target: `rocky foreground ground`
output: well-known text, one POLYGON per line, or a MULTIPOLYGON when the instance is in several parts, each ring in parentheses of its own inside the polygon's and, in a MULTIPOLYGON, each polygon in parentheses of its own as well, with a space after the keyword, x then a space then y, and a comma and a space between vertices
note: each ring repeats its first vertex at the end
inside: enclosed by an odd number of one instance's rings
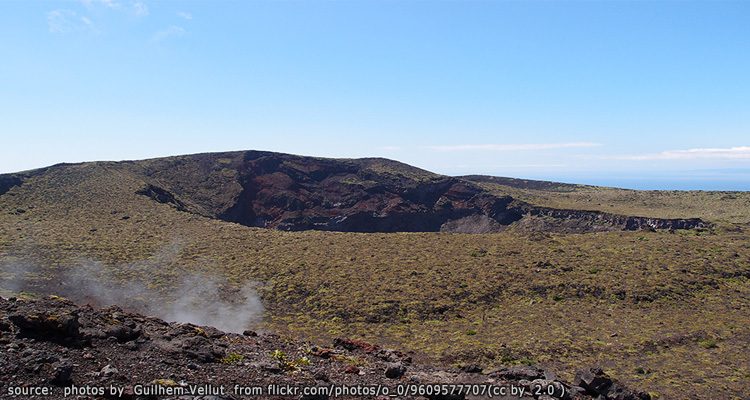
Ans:
POLYGON ((572 383, 558 381, 551 372, 532 367, 515 367, 493 371, 482 371, 480 366, 472 365, 453 370, 414 364, 408 354, 352 339, 337 339, 329 346, 318 346, 284 339, 276 335, 247 331, 242 334, 224 333, 215 328, 168 322, 155 318, 126 312, 117 307, 98 309, 88 306, 79 306, 63 298, 53 296, 41 299, 0 298, 0 344, 3 350, 0 359, 0 398, 61 398, 186 399, 215 400, 249 398, 279 399, 386 398, 470 399, 474 398, 527 399, 650 399, 649 395, 624 388, 597 368, 579 372, 572 383))

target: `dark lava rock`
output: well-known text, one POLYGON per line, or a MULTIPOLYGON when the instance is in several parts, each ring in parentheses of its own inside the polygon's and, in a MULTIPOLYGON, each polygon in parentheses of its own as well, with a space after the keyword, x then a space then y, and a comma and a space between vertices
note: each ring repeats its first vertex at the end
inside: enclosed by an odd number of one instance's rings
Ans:
POLYGON ((10 323, 3 320, 0 320, 0 332, 10 332, 11 330, 11 325, 10 323))
POLYGON ((104 377, 108 377, 117 375, 120 371, 118 369, 108 364, 109 365, 106 365, 100 370, 99 375, 104 377))
POLYGON ((391 363, 400 362, 406 365, 410 364, 412 361, 411 357, 399 351, 388 349, 380 349, 374 354, 380 359, 391 363))
POLYGON ((205 326, 207 327, 202 327, 199 329, 200 333, 200 335, 206 337, 206 338, 215 339, 225 336, 225 333, 213 327, 205 326))
POLYGON ((128 342, 136 339, 141 336, 142 332, 138 327, 134 328, 124 325, 118 325, 110 327, 106 330, 106 336, 116 338, 120 342, 128 342))
POLYGON ((134 351, 138 349, 138 344, 135 342, 131 341, 124 344, 124 347, 129 350, 134 351))
POLYGON ((582 387, 588 393, 592 395, 606 394, 613 382, 611 378, 600 368, 595 367, 584 371, 578 371, 573 381, 573 385, 582 387))
POLYGON ((284 371, 283 370, 278 364, 279 363, 269 362, 262 362, 255 365, 256 368, 275 374, 278 374, 284 371))
POLYGON ((315 346, 311 349, 310 353, 311 355, 325 359, 329 359, 335 355, 335 350, 333 349, 327 348, 323 348, 315 346))
POLYGON ((357 366, 353 365, 349 365, 344 368, 344 372, 350 374, 359 374, 360 372, 360 370, 357 366))
MULTIPOLYGON (((132 392, 133 385, 154 382, 161 386, 203 385, 208 383, 230 387, 251 383, 260 387, 275 385, 297 387, 316 384, 357 386, 393 385, 396 379, 405 379, 407 369, 404 354, 394 350, 382 350, 377 346, 363 341, 340 339, 336 350, 317 347, 320 356, 313 356, 309 343, 303 343, 271 334, 259 334, 257 339, 188 324, 171 323, 110 308, 102 310, 52 298, 10 301, 0 297, 0 315, 15 315, 13 324, 33 336, 5 335, 0 358, 0 393, 6 393, 9 387, 47 386, 55 390, 50 399, 62 398, 62 386, 95 387, 116 382, 126 390, 122 399, 143 400, 162 397, 138 397, 132 392), (79 316, 81 326, 88 332, 102 332, 89 337, 91 347, 81 348, 47 338, 52 337, 76 337, 76 330, 73 316, 79 316), (143 332, 137 339, 122 343, 114 336, 107 336, 106 332, 119 324, 143 332), (361 372, 346 371, 353 358, 361 362, 361 372), (130 352, 123 350, 132 344, 130 352)), ((647 395, 629 390, 610 380, 599 370, 580 375, 578 384, 588 388, 570 387, 572 400, 646 400, 647 395), (595 389, 606 392, 592 394, 595 389)), ((415 363, 408 366, 408 382, 431 384, 470 384, 500 380, 484 376, 415 363)), ((559 385, 560 381, 542 380, 540 369, 515 367, 499 373, 509 378, 498 383, 529 386, 535 383, 559 385)), ((218 400, 217 393, 179 397, 185 400, 218 400)), ((463 396, 433 396, 429 399, 463 399, 463 396)), ((404 400, 415 400, 424 397, 404 396, 404 400)), ((223 398, 235 400, 244 397, 231 395, 223 398)), ((76 398, 100 398, 96 396, 83 395, 76 398)), ((359 398, 354 396, 343 396, 341 400, 359 398)), ((253 398, 270 398, 254 394, 253 398)), ((551 400, 540 395, 539 400, 551 400)))
POLYGON ((73 367, 70 363, 66 362, 62 362, 53 366, 52 376, 49 382, 54 385, 59 386, 68 386, 73 383, 72 379, 73 367))
POLYGON ((74 313, 35 313, 33 314, 15 314, 8 316, 9 320, 19 328, 21 336, 34 338, 44 340, 70 342, 78 341, 81 337, 79 329, 78 315, 74 313))
POLYGON ((185 206, 182 202, 175 198, 173 194, 166 190, 153 184, 148 184, 136 192, 136 194, 143 195, 148 197, 160 203, 172 205, 174 207, 179 210, 184 211, 186 210, 185 206))
POLYGON ((467 373, 476 373, 474 374, 482 373, 483 370, 482 367, 476 364, 469 364, 471 365, 466 365, 460 368, 461 371, 467 373))
POLYGON ((330 378, 326 372, 325 371, 325 370, 320 369, 315 372, 313 376, 315 380, 325 382, 330 382, 330 378))
POLYGON ((27 349, 22 352, 23 362, 28 365, 51 364, 59 361, 59 357, 55 355, 45 352, 39 352, 32 349, 27 349))
POLYGON ((397 379, 403 376, 406 372, 406 367, 401 363, 391 363, 386 366, 385 372, 385 376, 390 379, 397 379))
POLYGON ((638 392, 632 391, 622 386, 609 377, 601 368, 596 367, 583 371, 578 371, 572 385, 581 387, 588 395, 595 396, 600 396, 606 399, 615 400, 650 400, 651 398, 649 394, 642 392, 638 392))
POLYGON ((214 346, 207 338, 200 336, 195 336, 193 337, 187 338, 182 341, 182 347, 183 351, 188 357, 201 362, 212 362, 216 361, 224 356, 224 351, 217 346, 214 346))
POLYGON ((652 231, 656 229, 672 230, 677 229, 700 229, 709 227, 711 225, 698 218, 682 219, 668 219, 621 215, 595 211, 557 209, 525 205, 524 207, 531 216, 551 218, 560 221, 567 221, 568 226, 566 230, 583 232, 601 230, 647 230, 652 231))
POLYGON ((651 400, 651 396, 647 393, 638 391, 634 391, 623 386, 616 382, 614 382, 610 387, 606 397, 612 400, 651 400))
POLYGON ((366 353, 372 353, 381 350, 379 346, 368 343, 364 341, 353 339, 339 338, 335 338, 333 342, 334 347, 342 348, 351 351, 357 350, 361 350, 366 353))

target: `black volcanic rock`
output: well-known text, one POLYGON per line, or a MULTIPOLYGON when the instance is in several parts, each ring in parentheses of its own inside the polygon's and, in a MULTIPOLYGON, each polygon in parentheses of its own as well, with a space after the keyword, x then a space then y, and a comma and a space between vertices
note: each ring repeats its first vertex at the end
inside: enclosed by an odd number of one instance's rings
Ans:
POLYGON ((553 219, 573 221, 582 231, 591 230, 595 230, 595 227, 609 227, 622 230, 647 230, 662 229, 667 230, 705 228, 709 225, 697 218, 687 219, 668 219, 620 215, 594 211, 577 210, 555 209, 546 207, 526 206, 527 213, 533 216, 548 217, 553 219))
POLYGON ((135 193, 146 196, 160 203, 169 204, 182 211, 186 210, 184 205, 181 201, 177 200, 173 194, 160 187, 151 184, 147 184, 147 185, 135 193))
POLYGON ((401 363, 391 363, 386 366, 385 371, 385 376, 390 379, 397 379, 403 376, 406 372, 406 367, 401 363))
POLYGON ((19 313, 15 313, 8 316, 9 320, 18 327, 20 335, 37 339, 64 342, 71 343, 80 339, 78 316, 75 312, 71 313, 65 312, 58 313, 45 311, 25 314, 19 313))
POLYGON ((573 385, 583 388, 587 394, 614 400, 650 400, 651 396, 647 393, 643 392, 633 391, 620 385, 612 379, 600 368, 595 367, 582 371, 578 371, 574 379, 573 385))
MULTIPOLYGON (((297 398, 263 394, 245 395, 232 393, 236 385, 267 388, 271 385, 300 387, 363 386, 388 386, 393 394, 398 383, 457 385, 474 384, 527 387, 539 383, 564 388, 568 394, 572 386, 558 380, 527 380, 545 374, 530 366, 527 372, 515 368, 513 373, 484 375, 476 371, 469 373, 445 367, 414 363, 397 351, 390 352, 389 361, 383 359, 379 346, 358 340, 337 339, 335 348, 326 349, 331 357, 319 357, 310 353, 311 345, 270 334, 261 334, 251 337, 188 324, 168 323, 155 318, 126 312, 116 307, 99 309, 89 306, 81 307, 65 299, 54 297, 29 300, 0 298, 0 315, 22 316, 24 320, 36 320, 36 316, 75 315, 80 317, 81 328, 86 331, 106 331, 113 321, 142 321, 141 326, 145 338, 139 346, 124 351, 128 344, 104 337, 92 337, 90 347, 69 347, 41 336, 27 336, 18 334, 29 329, 26 323, 9 327, 14 333, 1 345, 0 372, 0 393, 8 393, 9 388, 16 388, 52 385, 50 398, 62 398, 63 386, 74 385, 81 388, 117 387, 123 390, 126 398, 174 398, 161 396, 132 396, 135 387, 202 387, 207 384, 224 387, 228 393, 217 397, 186 394, 179 399, 229 398, 297 398), (360 373, 348 373, 352 368, 351 359, 361 360, 360 373), (201 354, 204 358, 196 360, 195 354, 201 354)), ((585 400, 596 398, 647 400, 642 393, 627 389, 598 370, 590 370, 576 378, 585 391, 565 398, 585 400)), ((462 393, 439 393, 427 397, 438 399, 475 398, 462 393)), ((351 394, 336 397, 343 399, 360 399, 362 395, 351 394)), ((416 399, 424 397, 408 393, 401 399, 416 399)))

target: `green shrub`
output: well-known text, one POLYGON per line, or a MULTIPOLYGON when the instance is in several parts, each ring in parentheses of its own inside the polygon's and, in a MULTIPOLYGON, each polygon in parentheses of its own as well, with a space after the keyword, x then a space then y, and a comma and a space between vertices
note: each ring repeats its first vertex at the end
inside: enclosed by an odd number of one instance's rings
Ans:
POLYGON ((244 360, 244 356, 238 353, 230 353, 221 359, 221 363, 226 364, 233 364, 238 363, 244 360))
POLYGON ((705 349, 713 349, 718 347, 718 345, 716 339, 710 338, 702 340, 701 339, 698 343, 698 344, 705 349))

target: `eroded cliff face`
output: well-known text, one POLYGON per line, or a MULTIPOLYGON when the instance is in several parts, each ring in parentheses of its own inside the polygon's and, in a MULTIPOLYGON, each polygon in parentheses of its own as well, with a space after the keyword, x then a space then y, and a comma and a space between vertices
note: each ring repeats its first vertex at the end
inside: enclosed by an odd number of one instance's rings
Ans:
POLYGON ((583 232, 607 230, 669 229, 690 229, 707 227, 701 219, 662 219, 620 215, 591 211, 554 209, 534 206, 514 199, 509 196, 497 196, 469 181, 433 174, 404 164, 382 159, 341 160, 302 157, 273 153, 249 151, 245 153, 238 169, 238 181, 242 188, 233 205, 217 215, 218 218, 251 226, 297 231, 309 229, 354 232, 414 232, 437 231, 472 233, 497 232, 528 217, 544 217, 546 230, 583 232))
POLYGON ((370 159, 360 160, 338 160, 309 158, 258 152, 247 152, 239 173, 239 181, 243 189, 233 206, 218 215, 219 218, 247 225, 288 230, 305 230, 310 229, 355 232, 404 232, 439 231, 448 227, 447 223, 473 216, 484 215, 506 226, 522 217, 516 210, 509 212, 508 205, 514 200, 509 197, 500 197, 488 194, 476 185, 453 178, 433 174, 387 160, 370 159))

